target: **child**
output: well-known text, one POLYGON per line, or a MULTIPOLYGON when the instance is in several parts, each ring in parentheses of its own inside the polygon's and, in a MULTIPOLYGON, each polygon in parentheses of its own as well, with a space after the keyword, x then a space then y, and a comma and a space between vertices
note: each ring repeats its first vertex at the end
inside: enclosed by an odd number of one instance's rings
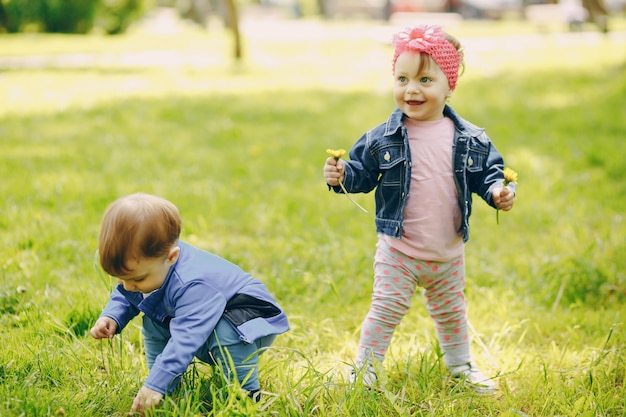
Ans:
POLYGON ((220 365, 226 375, 232 376, 228 358, 232 358, 237 379, 253 399, 258 400, 260 393, 258 374, 258 355, 273 342, 276 336, 289 330, 288 321, 285 314, 263 284, 235 265, 213 254, 201 250, 179 240, 181 220, 176 206, 163 198, 141 193, 121 197, 109 206, 103 217, 99 242, 99 261, 104 270, 119 281, 100 317, 89 332, 94 339, 109 338, 122 331, 132 318, 143 312, 143 334, 149 375, 133 401, 131 412, 141 412, 159 403, 163 396, 172 392, 194 357, 212 365, 220 365))
POLYGON ((455 88, 463 57, 458 40, 444 33, 439 26, 419 26, 397 33, 393 39, 395 50, 393 61, 394 95, 397 108, 386 121, 365 133, 351 149, 349 161, 329 157, 325 162, 324 175, 327 184, 339 193, 341 181, 349 193, 375 191, 376 212, 375 221, 378 239, 374 263, 374 282, 371 306, 362 326, 356 362, 358 370, 363 370, 363 383, 370 385, 378 381, 372 359, 383 361, 394 330, 409 308, 416 286, 424 287, 427 309, 434 322, 443 358, 453 377, 461 378, 466 384, 480 392, 493 392, 496 385, 478 370, 471 359, 464 289, 464 244, 468 237, 472 198, 470 193, 476 193, 490 205, 504 211, 512 209, 515 196, 514 188, 503 187, 503 159, 483 130, 461 118, 446 102, 455 88))

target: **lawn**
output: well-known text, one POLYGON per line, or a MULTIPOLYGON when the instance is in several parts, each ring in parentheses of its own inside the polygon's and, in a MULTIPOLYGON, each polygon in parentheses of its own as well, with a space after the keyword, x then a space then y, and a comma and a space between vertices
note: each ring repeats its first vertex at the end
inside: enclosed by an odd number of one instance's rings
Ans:
POLYGON ((245 63, 231 64, 225 34, 187 29, 176 37, 137 32, 121 38, 50 36, 2 36, 0 58, 50 53, 42 67, 0 70, 0 254, 0 286, 0 416, 123 416, 147 373, 143 358, 138 321, 112 341, 95 341, 87 335, 114 283, 93 266, 100 218, 107 204, 119 196, 137 191, 159 194, 177 203, 184 220, 183 239, 237 263, 267 284, 288 313, 292 329, 262 356, 261 377, 265 397, 258 405, 240 400, 206 365, 193 364, 180 387, 153 415, 166 416, 626 416, 625 374, 626 332, 623 323, 626 312, 626 143, 626 50, 623 32, 604 37, 590 30, 583 34, 541 33, 526 26, 523 38, 507 36, 507 27, 485 27, 484 33, 498 36, 482 39, 480 25, 464 24, 449 29, 466 44, 466 69, 450 102, 464 117, 485 128, 510 166, 520 174, 515 210, 500 215, 476 199, 466 251, 469 307, 475 359, 486 372, 497 376, 498 394, 484 397, 452 385, 441 360, 432 324, 419 294, 395 336, 386 363, 386 389, 378 391, 348 386, 345 372, 355 353, 360 325, 369 305, 374 244, 373 195, 353 196, 370 214, 363 213, 344 197, 329 193, 321 175, 326 148, 348 148, 364 132, 393 111, 390 71, 391 48, 381 40, 390 28, 305 22, 306 30, 292 24, 277 36, 262 24, 248 28, 245 63), (89 65, 62 66, 56 58, 70 51, 82 52, 89 65), (155 53, 167 59, 164 66, 148 65, 155 53), (128 65, 131 60, 143 51, 144 65, 128 65), (325 29, 310 39, 310 29, 325 29))

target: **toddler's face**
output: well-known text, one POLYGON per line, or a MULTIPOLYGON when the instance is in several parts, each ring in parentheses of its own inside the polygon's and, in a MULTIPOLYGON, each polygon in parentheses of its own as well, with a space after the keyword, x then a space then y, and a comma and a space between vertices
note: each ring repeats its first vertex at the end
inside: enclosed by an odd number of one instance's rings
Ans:
POLYGON ((166 278, 170 268, 178 257, 178 251, 174 254, 171 253, 167 256, 159 258, 142 258, 138 260, 129 260, 126 265, 131 272, 123 276, 116 277, 121 285, 122 284, 125 290, 134 292, 149 293, 161 287, 166 278))
POLYGON ((394 97, 397 107, 411 119, 423 121, 431 121, 441 119, 446 101, 450 96, 451 92, 447 77, 436 63, 430 58, 420 69, 421 59, 420 53, 408 51, 401 54, 395 63, 394 80, 394 97))

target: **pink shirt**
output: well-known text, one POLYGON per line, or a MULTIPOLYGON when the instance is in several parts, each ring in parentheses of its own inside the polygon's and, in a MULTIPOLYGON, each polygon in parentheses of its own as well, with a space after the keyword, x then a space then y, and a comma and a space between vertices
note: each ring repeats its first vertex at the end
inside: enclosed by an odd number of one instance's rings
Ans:
POLYGON ((446 117, 435 121, 418 121, 405 118, 411 152, 411 180, 409 194, 404 212, 402 239, 396 239, 389 236, 382 237, 390 246, 416 259, 435 261, 448 261, 463 254, 463 245, 462 236, 457 233, 461 223, 461 214, 458 205, 452 162, 452 148, 454 132, 454 123, 446 117))

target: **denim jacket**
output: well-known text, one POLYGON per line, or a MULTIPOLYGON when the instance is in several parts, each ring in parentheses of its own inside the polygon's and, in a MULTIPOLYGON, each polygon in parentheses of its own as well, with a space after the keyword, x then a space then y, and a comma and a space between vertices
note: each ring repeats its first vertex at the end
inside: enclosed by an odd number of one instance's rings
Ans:
MULTIPOLYGON (((404 114, 397 108, 385 122, 368 131, 358 140, 349 152, 350 160, 345 161, 345 171, 344 186, 349 193, 367 193, 376 188, 375 195, 376 210, 375 223, 377 232, 396 238, 401 238, 403 225, 403 214, 409 193, 412 163, 407 130, 403 122, 404 114)), ((458 195, 458 205, 463 218, 458 233, 463 236, 464 243, 469 239, 469 218, 472 206, 472 193, 476 193, 491 206, 495 208, 491 194, 495 188, 502 186, 504 178, 503 173, 504 161, 484 130, 461 118, 450 106, 446 105, 444 109, 444 116, 450 118, 455 126, 452 154, 455 183, 458 195)), ((334 192, 342 193, 340 186, 334 186, 334 192)), ((515 192, 514 184, 510 185, 515 192)))

